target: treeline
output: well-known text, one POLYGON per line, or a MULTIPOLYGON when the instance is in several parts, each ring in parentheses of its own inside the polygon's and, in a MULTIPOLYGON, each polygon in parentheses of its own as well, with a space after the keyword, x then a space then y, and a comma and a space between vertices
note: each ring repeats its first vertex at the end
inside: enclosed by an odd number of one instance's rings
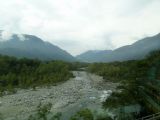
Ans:
POLYGON ((28 59, 24 58, 22 59, 18 59, 13 57, 3 56, 0 55, 0 92, 2 93, 7 90, 12 91, 15 89, 13 88, 24 88, 40 86, 45 85, 51 85, 67 80, 72 77, 73 77, 72 73, 70 72, 72 68, 72 65, 73 64, 60 61, 43 61, 28 59))
POLYGON ((150 55, 145 58, 147 59, 139 60, 134 60, 121 62, 103 63, 96 63, 89 65, 88 70, 89 72, 99 74, 97 75, 103 76, 104 79, 108 81, 117 82, 123 81, 126 80, 140 80, 138 81, 143 82, 143 80, 149 79, 151 76, 150 70, 152 67, 156 67, 156 73, 155 77, 158 78, 159 76, 158 77, 160 70, 157 66, 159 65, 160 55, 160 51, 155 51, 151 53, 150 54, 150 55))
MULTIPOLYGON (((143 86, 145 88, 147 82, 156 80, 160 79, 160 51, 155 51, 145 58, 146 59, 140 60, 134 60, 121 62, 103 63, 96 63, 89 65, 88 70, 89 72, 99 74, 97 75, 103 76, 103 77, 106 81, 119 82, 120 84, 121 85, 117 88, 117 92, 113 92, 111 96, 103 103, 103 107, 106 108, 111 109, 118 108, 124 106, 139 104, 143 107, 145 107, 143 97, 144 96, 140 94, 140 89, 139 88, 143 86)), ((141 111, 141 113, 137 115, 132 115, 132 117, 139 118, 139 117, 147 114, 148 111, 151 115, 150 110, 151 109, 145 108, 144 109, 142 109, 146 111, 141 111)), ((131 119, 129 118, 122 118, 125 119, 131 119)))
POLYGON ((82 71, 87 69, 85 68, 87 68, 89 64, 88 63, 80 62, 71 62, 73 63, 68 63, 71 70, 76 71, 82 71))

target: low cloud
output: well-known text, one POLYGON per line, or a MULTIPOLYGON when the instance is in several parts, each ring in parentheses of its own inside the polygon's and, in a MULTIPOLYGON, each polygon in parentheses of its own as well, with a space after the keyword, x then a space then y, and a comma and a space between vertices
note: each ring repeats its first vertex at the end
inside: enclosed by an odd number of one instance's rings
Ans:
POLYGON ((4 30, 6 31, 2 31, 1 34, 1 39, 0 40, 3 41, 7 41, 11 39, 13 34, 13 33, 8 30, 4 30))
POLYGON ((26 40, 25 35, 21 34, 16 35, 18 36, 19 40, 23 41, 26 40))
MULTIPOLYGON (((0 27, 3 31, 8 29, 15 33, 21 34, 19 33, 31 34, 36 35, 46 41, 48 41, 54 44, 55 43, 59 46, 71 53, 75 55, 90 49, 114 49, 121 46, 133 43, 138 39, 134 38, 142 38, 145 36, 149 36, 154 35, 160 32, 160 23, 159 25, 160 17, 159 13, 160 9, 160 0, 116 0, 118 1, 110 0, 44 0, 14 0, 8 1, 0 0, 0 16, 2 16, 0 22, 0 27), (109 34, 112 32, 113 36, 109 34)), ((11 35, 7 33, 3 33, 3 40, 7 40, 11 35)), ((18 37, 22 40, 24 40, 24 36, 18 37)))

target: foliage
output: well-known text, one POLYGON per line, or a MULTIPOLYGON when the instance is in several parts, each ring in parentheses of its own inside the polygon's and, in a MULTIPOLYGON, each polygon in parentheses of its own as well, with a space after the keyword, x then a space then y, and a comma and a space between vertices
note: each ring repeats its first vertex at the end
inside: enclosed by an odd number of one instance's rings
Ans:
POLYGON ((86 108, 87 109, 82 109, 76 113, 75 112, 75 116, 74 114, 70 119, 71 120, 112 120, 112 119, 107 113, 105 114, 101 114, 93 113, 90 109, 86 108))
POLYGON ((50 103, 43 105, 40 103, 37 107, 36 113, 32 115, 29 116, 28 120, 60 120, 61 116, 61 113, 58 113, 54 115, 51 111, 52 105, 51 103, 50 103))
MULTIPOLYGON (((123 82, 127 84, 130 83, 134 83, 138 82, 138 84, 144 81, 149 78, 148 73, 150 68, 157 65, 157 63, 160 63, 160 51, 153 51, 146 59, 140 60, 134 60, 121 62, 105 63, 96 63, 89 65, 88 70, 89 72, 99 74, 97 75, 103 76, 103 77, 106 81, 119 82, 123 82)), ((159 74, 158 74, 160 70, 157 70, 156 76, 158 77, 159 74)))
POLYGON ((95 120, 114 120, 112 118, 106 115, 104 116, 97 116, 99 117, 95 120))
POLYGON ((106 108, 119 108, 117 107, 128 105, 137 103, 142 104, 142 98, 138 91, 140 86, 146 87, 145 86, 146 81, 157 79, 160 77, 160 51, 155 51, 145 58, 146 59, 140 60, 134 60, 121 62, 105 63, 96 63, 89 65, 88 70, 89 72, 98 74, 99 75, 103 76, 103 78, 107 81, 118 82, 121 84, 120 85, 117 92, 113 92, 111 96, 103 103, 103 106, 106 108))
POLYGON ((38 114, 37 112, 39 119, 43 118, 41 119, 47 120, 47 116, 50 112, 52 105, 53 104, 49 103, 44 106, 41 105, 41 103, 38 107, 38 114))
POLYGON ((2 93, 7 90, 11 92, 16 92, 14 88, 26 88, 31 87, 35 88, 35 86, 50 85, 67 80, 72 77, 73 77, 72 73, 70 71, 69 63, 67 63, 60 61, 51 61, 45 62, 47 61, 41 61, 34 59, 27 59, 25 58, 21 59, 17 59, 13 57, 4 56, 0 56, 0 92, 2 93))
POLYGON ((3 116, 0 112, 0 120, 4 120, 3 117, 3 116))
POLYGON ((70 118, 70 120, 93 120, 94 119, 93 116, 92 112, 88 109, 83 109, 81 110, 75 114, 75 115, 70 118))
POLYGON ((75 71, 76 70, 82 70, 82 68, 84 68, 88 67, 88 63, 78 62, 71 62, 73 63, 69 63, 70 69, 75 71))
POLYGON ((104 79, 107 80, 114 82, 119 82, 125 80, 138 78, 145 79, 144 73, 145 75, 147 71, 145 71, 148 67, 149 63, 143 60, 140 61, 131 61, 121 62, 105 63, 99 63, 91 64, 88 69, 89 72, 95 73, 101 76, 103 76, 104 79))
MULTIPOLYGON (((33 114, 29 116, 28 120, 62 120, 62 113, 58 113, 54 114, 53 112, 51 112, 52 103, 51 105, 50 103, 42 105, 41 102, 37 107, 36 112, 33 114)), ((72 116, 71 116, 70 120, 111 120, 113 119, 106 114, 102 115, 94 115, 90 109, 86 108, 87 109, 82 109, 77 112, 72 116)))

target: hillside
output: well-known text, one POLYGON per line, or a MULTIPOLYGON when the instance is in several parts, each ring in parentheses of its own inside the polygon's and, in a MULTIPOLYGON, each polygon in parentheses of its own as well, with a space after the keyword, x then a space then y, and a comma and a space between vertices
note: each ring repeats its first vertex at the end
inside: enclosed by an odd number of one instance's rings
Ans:
MULTIPOLYGON (((24 57, 29 58, 36 58, 42 60, 58 60, 71 61, 75 61, 75 58, 71 55, 57 46, 54 45, 48 42, 46 42, 39 38, 35 36, 31 35, 25 35, 27 34, 20 35, 14 34, 10 39, 6 41, 2 40, 0 40, 0 54, 6 55, 13 56, 20 58, 24 57)), ((0 39, 2 39, 1 37, 0 39)))
POLYGON ((103 61, 103 58, 107 55, 105 54, 109 54, 113 51, 109 50, 90 50, 80 55, 76 56, 77 59, 81 61, 88 62, 94 62, 99 61, 103 61))

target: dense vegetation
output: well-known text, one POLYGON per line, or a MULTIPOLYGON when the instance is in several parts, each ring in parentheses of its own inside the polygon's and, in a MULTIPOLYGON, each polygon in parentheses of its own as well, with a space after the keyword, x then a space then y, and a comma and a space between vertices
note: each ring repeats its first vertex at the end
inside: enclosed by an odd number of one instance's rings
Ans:
POLYGON ((83 109, 82 109, 77 112, 72 116, 71 116, 70 120, 111 120, 113 119, 106 114, 102 115, 103 114, 97 114, 95 110, 93 113, 93 111, 87 108, 83 109))
POLYGON ((103 106, 106 108, 111 108, 109 109, 135 104, 141 104, 143 107, 143 101, 142 96, 139 92, 139 87, 142 86, 146 87, 145 86, 146 81, 159 79, 160 77, 160 51, 157 51, 153 52, 143 60, 138 60, 121 62, 105 63, 99 63, 91 64, 88 69, 90 72, 95 73, 103 77, 106 81, 111 81, 118 82, 120 83, 120 87, 119 85, 117 92, 113 92, 111 96, 103 103, 103 106))
POLYGON ((88 66, 89 64, 88 63, 78 62, 73 62, 71 63, 67 63, 69 64, 69 68, 74 71, 81 71, 85 70, 88 66))
MULTIPOLYGON (((157 52, 153 52, 143 60, 137 60, 121 62, 105 63, 99 63, 89 64, 88 69, 89 72, 98 74, 103 77, 106 81, 119 82, 120 85, 117 92, 113 92, 111 96, 103 103, 103 107, 108 109, 117 108, 124 106, 135 104, 139 104, 143 105, 143 101, 141 96, 139 93, 139 86, 145 86, 146 80, 160 79, 160 51, 155 51, 157 52)), ((0 89, 2 94, 5 91, 12 91, 16 88, 26 88, 31 87, 35 88, 37 86, 48 85, 52 85, 67 80, 73 76, 70 70, 79 70, 79 68, 87 68, 88 64, 82 63, 68 63, 60 61, 48 61, 48 62, 23 58, 24 59, 19 59, 12 57, 4 56, 0 56, 0 89)), ((41 119, 44 120, 48 120, 47 116, 51 116, 50 120, 61 120, 61 113, 55 114, 52 115, 51 111, 52 105, 50 104, 44 105, 44 106, 40 104, 37 108, 37 112, 29 117, 28 120, 37 120, 41 119)), ((99 120, 111 120, 111 118, 107 116, 104 117, 102 116, 95 118, 92 112, 88 109, 84 109, 79 111, 69 119, 74 120, 80 120, 78 119, 86 120, 90 120, 94 119, 99 120)), ((139 117, 139 115, 135 115, 135 117, 139 117)), ((127 118, 122 118, 125 119, 127 118)))
MULTIPOLYGON (((160 58, 160 51, 154 52, 153 52, 145 59, 141 60, 137 60, 121 62, 105 63, 97 63, 89 65, 88 71, 92 73, 95 73, 101 76, 107 81, 124 82, 122 81, 135 82, 133 81, 144 82, 142 81, 148 79, 152 76, 149 73, 151 68, 157 65, 158 65, 160 58)), ((158 68, 155 77, 159 78, 158 77, 160 71, 158 68)))
POLYGON ((14 88, 25 88, 38 86, 45 85, 51 85, 67 80, 71 77, 73 77, 72 73, 70 71, 71 65, 68 63, 67 63, 60 61, 54 61, 46 62, 37 60, 33 60, 24 58, 23 59, 19 59, 12 57, 4 56, 0 56, 0 92, 2 93, 6 90, 13 91, 14 88))
MULTIPOLYGON (((62 115, 64 114, 60 113, 53 113, 51 110, 52 104, 50 103, 42 105, 41 102, 37 107, 37 108, 34 114, 30 115, 27 120, 62 120, 62 115)), ((90 109, 86 108, 87 109, 82 109, 77 112, 67 120, 112 120, 109 116, 105 115, 104 116, 100 115, 94 115, 92 111, 90 109)))
POLYGON ((60 120, 61 118, 61 113, 57 113, 55 114, 51 112, 52 105, 53 104, 49 103, 43 105, 40 103, 37 107, 37 108, 34 114, 30 115, 28 119, 26 120, 60 120))

